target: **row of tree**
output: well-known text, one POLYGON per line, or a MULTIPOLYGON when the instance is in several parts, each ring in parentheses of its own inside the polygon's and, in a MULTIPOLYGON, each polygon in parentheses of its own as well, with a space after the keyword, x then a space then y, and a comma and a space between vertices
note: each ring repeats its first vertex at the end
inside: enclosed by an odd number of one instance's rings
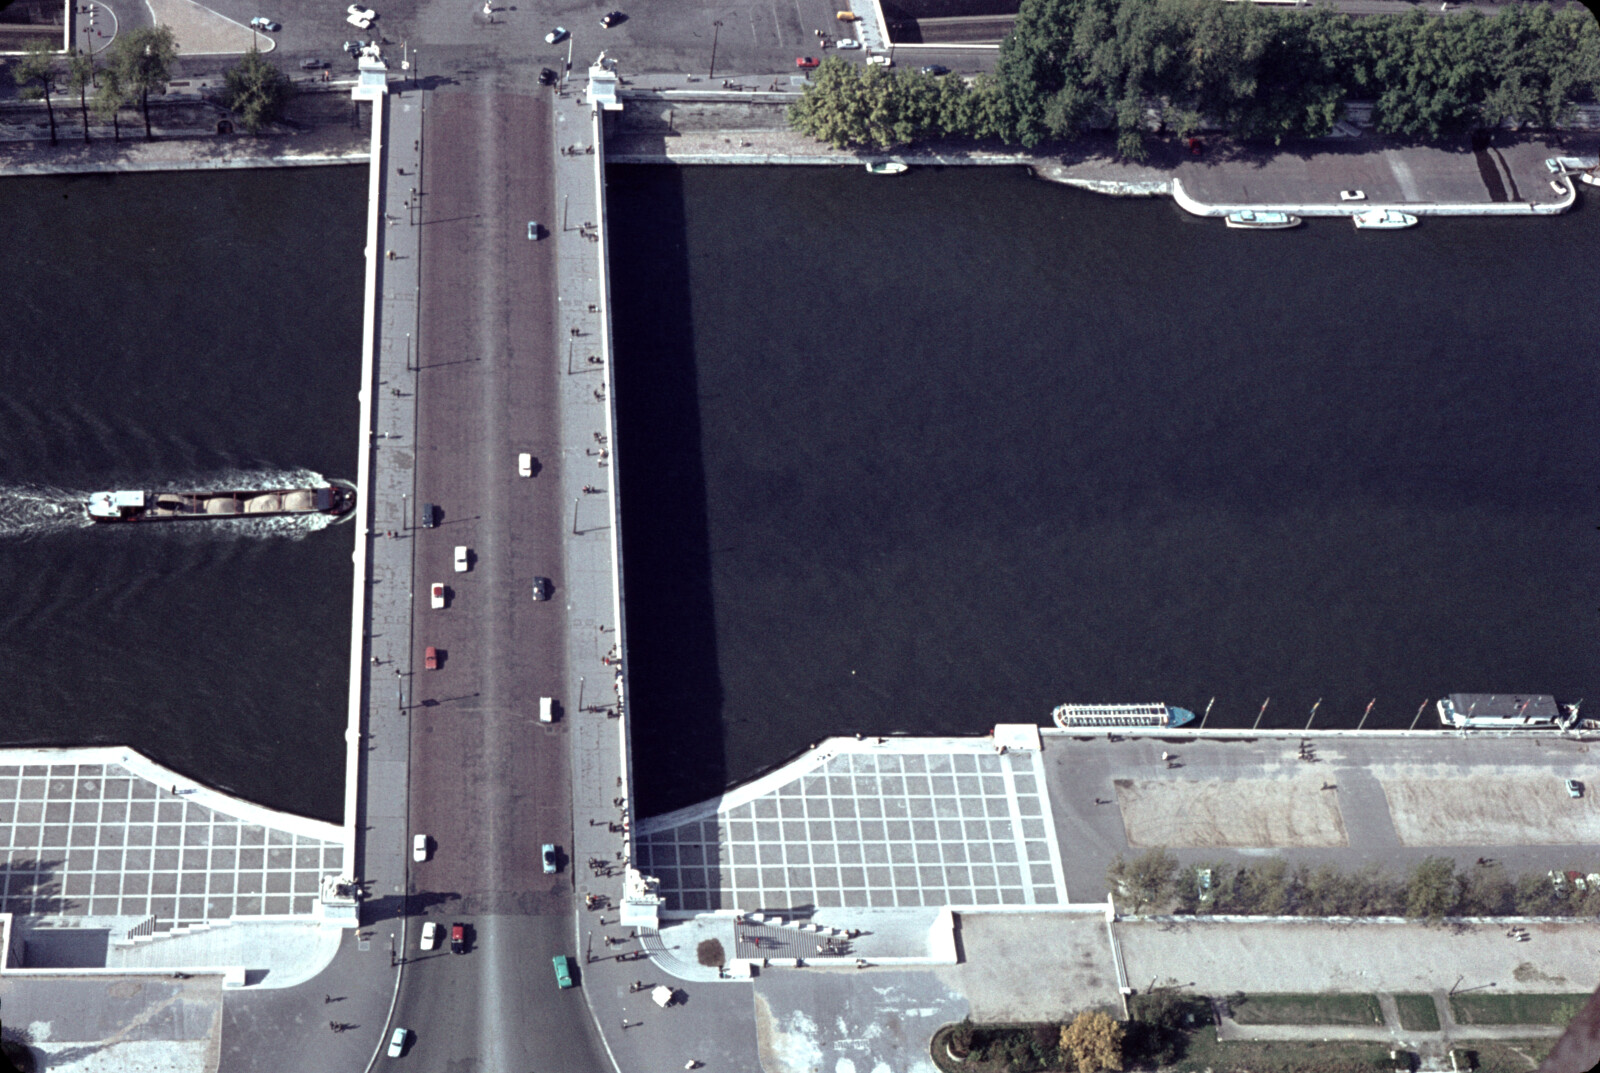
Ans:
MULTIPOLYGON (((89 142, 89 111, 113 123, 114 137, 120 141, 120 112, 136 102, 143 118, 146 139, 153 137, 149 105, 151 95, 165 94, 179 47, 170 28, 158 25, 119 33, 99 63, 94 55, 77 51, 63 54, 44 42, 34 42, 13 66, 13 75, 24 99, 45 101, 52 145, 59 141, 53 96, 63 90, 77 95, 84 142, 89 142)), ((239 117, 242 125, 253 133, 280 115, 291 93, 291 81, 253 47, 240 63, 226 73, 226 104, 239 117)))
POLYGON ((1348 100, 1372 100, 1378 131, 1430 140, 1503 122, 1547 127, 1561 120, 1573 103, 1593 100, 1600 85, 1600 33, 1590 12, 1576 5, 1515 4, 1494 15, 1429 16, 1416 8, 1403 15, 1352 17, 1325 7, 1295 11, 1215 0, 1023 0, 1013 32, 1002 45, 995 74, 971 82, 832 61, 823 64, 790 114, 794 128, 834 145, 884 148, 930 138, 996 139, 1031 147, 1053 140, 1069 140, 1092 128, 1112 128, 1122 155, 1142 160, 1148 135, 1158 130, 1185 136, 1213 124, 1247 140, 1316 137, 1329 134, 1348 100))
POLYGON ((1002 1064, 1013 1073, 1041 1073, 1070 1066, 1082 1073, 1096 1073, 1100 1070, 1123 1070, 1125 1027, 1104 1012, 1086 1011, 1067 1024, 977 1026, 967 1019, 953 1028, 946 1039, 951 1052, 964 1059, 971 1058, 981 1063, 1002 1064))
POLYGON ((1194 914, 1333 916, 1398 916, 1436 921, 1445 917, 1524 916, 1600 916, 1600 887, 1585 883, 1582 890, 1562 876, 1559 886, 1548 872, 1529 872, 1513 877, 1499 863, 1487 863, 1459 871, 1451 857, 1427 857, 1400 877, 1373 865, 1349 874, 1327 865, 1291 867, 1280 857, 1243 865, 1224 863, 1185 867, 1164 850, 1152 850, 1129 861, 1119 856, 1108 869, 1108 882, 1119 907, 1125 911, 1194 914))

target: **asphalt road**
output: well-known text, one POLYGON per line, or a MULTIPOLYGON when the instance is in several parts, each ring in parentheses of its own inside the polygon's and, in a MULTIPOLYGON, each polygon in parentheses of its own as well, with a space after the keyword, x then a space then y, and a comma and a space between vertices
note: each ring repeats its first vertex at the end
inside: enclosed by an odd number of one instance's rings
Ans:
POLYGON ((431 859, 410 866, 411 943, 394 1022, 416 1033, 406 1058, 414 1068, 515 1071, 535 1069, 602 1070, 609 1068, 578 991, 557 992, 550 957, 575 951, 570 861, 553 877, 541 871, 540 844, 571 845, 568 740, 563 724, 537 721, 539 696, 559 696, 565 676, 560 538, 554 242, 527 239, 528 220, 553 220, 551 105, 548 93, 475 83, 432 95, 424 122, 421 340, 419 347, 417 497, 439 506, 438 528, 415 531, 417 667, 428 644, 444 653, 440 670, 417 672, 412 718, 411 829, 432 839, 431 859), (415 937, 428 920, 467 923, 472 946, 466 955, 417 951, 415 937), (518 477, 515 456, 525 450, 540 460, 535 478, 518 477), (430 609, 427 587, 436 580, 449 586, 447 608, 430 609), (552 600, 535 603, 530 592, 535 575, 553 580, 552 600), (471 548, 471 570, 453 571, 454 546, 471 548))

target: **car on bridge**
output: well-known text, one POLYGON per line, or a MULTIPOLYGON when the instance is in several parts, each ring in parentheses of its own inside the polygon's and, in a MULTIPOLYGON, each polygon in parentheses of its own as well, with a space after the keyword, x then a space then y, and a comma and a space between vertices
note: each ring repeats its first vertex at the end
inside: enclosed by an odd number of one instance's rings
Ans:
POLYGON ((465 954, 467 949, 466 927, 463 923, 456 922, 451 925, 450 943, 452 954, 465 954))
POLYGON ((457 572, 466 572, 469 568, 469 560, 470 552, 468 546, 454 546, 454 570, 457 572))
POLYGON ((555 846, 547 843, 542 845, 541 852, 542 867, 544 874, 554 874, 558 871, 555 846))
POLYGON ((559 989, 569 989, 575 985, 572 977, 569 958, 565 955, 555 955, 552 959, 557 984, 559 989))
POLYGON ((400 1057, 405 1050, 411 1034, 407 1028, 396 1026, 390 1039, 387 1051, 388 1057, 400 1057))
POLYGON ((548 600, 550 588, 550 582, 548 578, 535 576, 532 581, 532 597, 535 602, 548 600))
POLYGON ((417 862, 423 862, 429 859, 429 845, 428 836, 422 832, 414 835, 413 844, 413 860, 417 862))
POLYGON ((441 609, 446 606, 445 587, 442 582, 434 582, 430 588, 430 605, 432 609, 441 609))
POLYGON ((437 947, 439 940, 439 927, 436 922, 428 921, 423 924, 419 941, 419 948, 424 951, 431 951, 437 947))
POLYGON ((432 670, 438 670, 440 665, 438 651, 435 646, 427 646, 425 649, 425 669, 432 670))

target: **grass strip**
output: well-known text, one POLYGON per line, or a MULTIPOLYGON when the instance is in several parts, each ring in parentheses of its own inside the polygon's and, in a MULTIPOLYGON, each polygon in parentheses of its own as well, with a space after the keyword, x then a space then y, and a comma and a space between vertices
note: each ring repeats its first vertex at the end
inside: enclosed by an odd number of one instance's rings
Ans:
POLYGON ((1389 1056, 1390 1044, 1305 1041, 1217 1041, 1214 1029, 1190 1033, 1185 1051, 1177 1061, 1163 1068, 1168 1073, 1261 1073, 1374 1073, 1394 1068, 1389 1056))
POLYGON ((1233 1020, 1240 1024, 1303 1025, 1371 1025, 1383 1023, 1381 1010, 1375 996, 1368 994, 1303 994, 1281 993, 1236 995, 1227 999, 1233 1020))
POLYGON ((1438 1031, 1440 1027, 1437 1008, 1432 994, 1397 994, 1394 996, 1402 1028, 1412 1031, 1438 1031))
POLYGON ((1460 1025, 1536 1024, 1547 1025, 1565 1025, 1573 1019, 1587 999, 1587 995, 1539 994, 1504 994, 1475 993, 1453 995, 1450 1000, 1453 1016, 1460 1025))

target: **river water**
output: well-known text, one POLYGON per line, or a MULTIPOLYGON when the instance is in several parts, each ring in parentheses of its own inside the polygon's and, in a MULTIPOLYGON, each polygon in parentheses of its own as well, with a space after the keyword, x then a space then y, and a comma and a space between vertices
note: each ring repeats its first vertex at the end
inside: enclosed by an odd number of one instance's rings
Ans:
POLYGON ((705 797, 832 733, 975 733, 1002 721, 1044 722, 1059 702, 1163 701, 1201 710, 1215 698, 1209 726, 1250 726, 1292 726, 1353 727, 1374 699, 1369 727, 1408 727, 1423 703, 1453 691, 1533 691, 1600 700, 1595 651, 1597 407, 1592 352, 1600 320, 1583 268, 1600 235, 1592 209, 1544 220, 1428 220, 1410 233, 1360 233, 1332 219, 1284 233, 1242 233, 1184 215, 1168 200, 1110 200, 995 168, 918 169, 891 179, 852 169, 616 167, 609 179, 631 681, 641 812, 659 811, 705 797))
POLYGON ((275 519, 223 525, 90 526, 81 513, 85 494, 102 488, 250 488, 355 476, 366 170, 360 167, 7 179, 0 183, 0 289, 9 296, 0 346, 0 631, 5 651, 0 736, 4 744, 129 744, 192 776, 265 804, 324 819, 341 820, 353 533, 324 519, 275 519))
MULTIPOLYGON (((1044 721, 1061 701, 1163 701, 1212 710, 1212 725, 1237 725, 1294 726, 1352 726, 1375 698, 1369 726, 1408 726, 1422 702, 1452 691, 1527 690, 1595 699, 1595 381, 1587 359, 1599 320, 1583 272, 1600 217, 1584 208, 1558 220, 1430 220, 1408 234, 1359 234, 1335 220, 1280 234, 1242 234, 1184 216, 1168 202, 1107 200, 993 168, 922 169, 891 179, 849 169, 627 168, 610 171, 629 640, 642 813, 711 795, 831 733, 981 733, 998 721, 1044 721)), ((6 652, 0 742, 131 744, 193 776, 263 803, 326 819, 341 817, 351 531, 343 526, 89 528, 77 505, 94 488, 248 485, 355 474, 365 169, 319 169, 8 180, 0 184, 1 281, 11 298, 0 350, 0 624, 6 652)))

